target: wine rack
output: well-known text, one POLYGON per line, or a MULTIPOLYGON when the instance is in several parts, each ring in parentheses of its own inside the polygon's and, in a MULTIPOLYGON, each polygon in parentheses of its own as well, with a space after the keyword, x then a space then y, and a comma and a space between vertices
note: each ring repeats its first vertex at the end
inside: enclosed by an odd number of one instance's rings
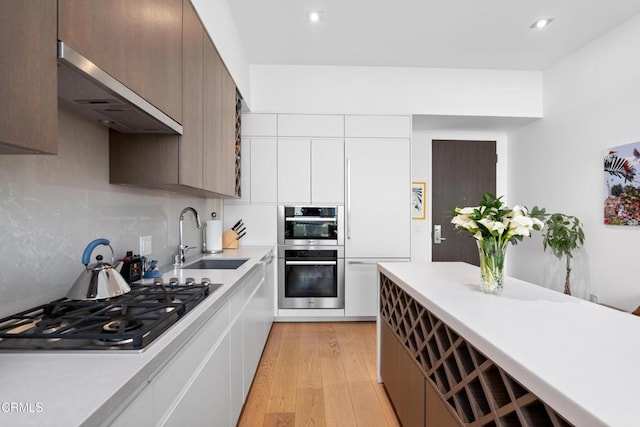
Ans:
POLYGON ((235 196, 239 198, 241 195, 241 119, 242 99, 239 93, 236 90, 236 99, 235 122, 235 196))
POLYGON ((544 426, 563 427, 572 425, 549 406, 511 377, 506 371, 489 359, 446 324, 421 305, 385 275, 380 273, 380 304, 381 317, 390 327, 409 353, 417 362, 425 378, 433 384, 452 412, 456 414, 464 426, 500 426, 504 427, 519 426, 544 426))

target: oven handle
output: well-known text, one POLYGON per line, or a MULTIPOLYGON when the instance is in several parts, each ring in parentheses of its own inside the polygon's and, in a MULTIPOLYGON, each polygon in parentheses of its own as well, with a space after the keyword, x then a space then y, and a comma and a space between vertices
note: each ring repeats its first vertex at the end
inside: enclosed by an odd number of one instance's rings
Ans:
POLYGON ((298 217, 287 217, 286 216, 285 221, 294 222, 298 222, 296 221, 303 222, 336 222, 336 218, 332 217, 310 217, 300 216, 298 217))
POLYGON ((347 209, 346 215, 346 219, 347 239, 351 239, 351 159, 347 157, 346 162, 346 211, 347 209))
POLYGON ((285 261, 285 265, 337 265, 337 261, 285 261))

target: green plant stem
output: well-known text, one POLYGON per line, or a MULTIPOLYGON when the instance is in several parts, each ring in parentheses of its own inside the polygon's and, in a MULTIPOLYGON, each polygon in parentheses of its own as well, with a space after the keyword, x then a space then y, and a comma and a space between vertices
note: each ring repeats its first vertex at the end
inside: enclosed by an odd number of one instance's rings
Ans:
POLYGON ((480 259, 480 266, 483 285, 482 288, 484 292, 497 294, 502 291, 503 281, 503 275, 506 247, 508 242, 501 239, 489 239, 487 240, 481 240, 477 241, 480 259))

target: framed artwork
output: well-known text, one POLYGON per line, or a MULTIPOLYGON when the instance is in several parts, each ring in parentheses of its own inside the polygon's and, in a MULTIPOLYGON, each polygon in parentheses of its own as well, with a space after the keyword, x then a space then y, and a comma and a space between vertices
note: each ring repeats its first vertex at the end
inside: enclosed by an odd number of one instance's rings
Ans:
POLYGON ((604 181, 605 186, 604 205, 604 224, 613 225, 636 226, 640 225, 640 176, 637 170, 640 166, 640 141, 629 144, 613 147, 604 153, 604 181))
POLYGON ((412 181, 411 196, 411 203, 412 219, 423 220, 426 218, 425 202, 426 194, 426 182, 412 181))

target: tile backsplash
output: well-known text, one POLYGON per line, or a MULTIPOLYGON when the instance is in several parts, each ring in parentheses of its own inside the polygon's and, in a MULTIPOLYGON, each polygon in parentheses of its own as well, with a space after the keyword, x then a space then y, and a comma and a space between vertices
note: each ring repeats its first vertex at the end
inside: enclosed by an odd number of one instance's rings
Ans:
MULTIPOLYGON (((59 109, 58 155, 0 155, 0 281, 0 317, 8 315, 64 296, 82 270, 81 256, 86 245, 95 238, 102 237, 109 239, 118 259, 129 250, 139 252, 139 236, 152 236, 152 259, 157 259, 161 265, 170 263, 178 242, 178 217, 184 207, 193 206, 205 221, 213 210, 219 212, 220 201, 109 184, 108 129, 93 123, 64 109, 59 109)), ((192 216, 186 215, 185 220, 185 242, 192 246, 201 246, 201 237, 192 216)), ((108 261, 110 256, 108 248, 100 247, 93 252, 103 254, 108 261)), ((164 165, 140 165, 159 168, 164 165)))

